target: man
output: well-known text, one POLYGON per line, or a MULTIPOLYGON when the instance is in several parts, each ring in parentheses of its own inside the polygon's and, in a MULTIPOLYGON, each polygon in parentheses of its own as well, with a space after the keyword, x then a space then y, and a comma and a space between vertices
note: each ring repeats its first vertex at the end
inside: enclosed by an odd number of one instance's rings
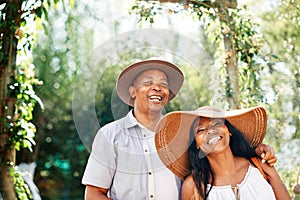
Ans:
MULTIPOLYGON (((85 200, 99 199, 140 200, 144 199, 169 200, 180 199, 180 194, 181 180, 177 177, 162 164, 156 152, 154 140, 154 133, 156 125, 162 116, 162 112, 166 104, 175 97, 183 84, 184 76, 180 69, 172 63, 161 60, 147 60, 135 63, 123 70, 119 77, 116 85, 118 96, 127 104, 134 108, 123 118, 108 124, 99 130, 94 140, 91 153, 82 181, 86 186, 85 200)), ((265 158, 273 164, 276 160, 271 148, 265 144, 256 149, 261 153, 266 151, 265 158)))

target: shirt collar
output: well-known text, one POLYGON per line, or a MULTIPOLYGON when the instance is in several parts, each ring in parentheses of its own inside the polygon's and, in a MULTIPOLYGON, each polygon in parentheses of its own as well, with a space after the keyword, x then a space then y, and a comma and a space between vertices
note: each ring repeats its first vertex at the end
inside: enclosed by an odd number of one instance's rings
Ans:
MULTIPOLYGON (((125 127, 128 128, 130 128, 136 126, 140 126, 142 128, 146 128, 141 124, 140 124, 134 116, 133 114, 133 110, 134 109, 130 110, 126 117, 128 120, 127 119, 128 123, 126 123, 125 127)), ((161 117, 163 116, 162 114, 161 117)))
POLYGON ((130 128, 138 125, 139 124, 135 117, 133 115, 133 109, 129 111, 126 117, 127 120, 125 121, 127 121, 125 125, 126 128, 130 128))

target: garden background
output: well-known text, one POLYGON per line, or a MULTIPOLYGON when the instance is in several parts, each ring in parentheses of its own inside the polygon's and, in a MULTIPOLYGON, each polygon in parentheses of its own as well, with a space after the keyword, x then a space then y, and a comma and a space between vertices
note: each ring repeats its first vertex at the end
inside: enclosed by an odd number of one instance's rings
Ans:
POLYGON ((6 1, 0 0, 1 23, 0 28, 1 45, 0 60, 1 73, 0 160, 0 199, 35 199, 54 200, 83 199, 84 189, 81 180, 90 150, 90 146, 97 129, 107 123, 123 116, 129 109, 117 98, 114 87, 117 76, 125 66, 140 59, 155 57, 165 58, 177 64, 184 72, 186 78, 184 86, 176 98, 166 106, 165 112, 176 110, 191 110, 203 105, 212 104, 226 108, 242 108, 257 105, 265 106, 268 113, 268 127, 264 142, 273 146, 279 159, 276 167, 293 198, 298 200, 300 191, 294 186, 299 185, 300 161, 300 63, 300 0, 240 1, 228 0, 224 1, 214 0, 177 1, 91 0, 42 0, 6 1), (39 192, 39 196, 34 196, 26 182, 30 183, 34 182, 39 192), (31 177, 24 169, 32 173, 31 177))

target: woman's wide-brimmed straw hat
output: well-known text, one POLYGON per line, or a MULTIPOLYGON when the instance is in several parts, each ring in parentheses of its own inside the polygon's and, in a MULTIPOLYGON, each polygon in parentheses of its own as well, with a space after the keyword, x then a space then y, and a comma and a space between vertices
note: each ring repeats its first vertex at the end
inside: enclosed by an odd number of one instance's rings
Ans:
POLYGON ((122 101, 131 106, 133 106, 133 102, 131 96, 130 98, 129 89, 136 77, 143 72, 147 70, 152 70, 156 69, 161 71, 165 73, 167 75, 170 93, 169 97, 169 101, 174 98, 180 89, 182 85, 184 80, 184 76, 181 70, 175 65, 167 61, 162 60, 158 59, 148 59, 146 60, 134 63, 130 65, 122 71, 118 78, 117 84, 116 87, 118 95, 122 101))
POLYGON ((188 160, 188 148, 191 143, 189 135, 191 127, 195 119, 199 117, 214 118, 225 118, 237 129, 241 132, 252 147, 255 147, 262 142, 266 133, 267 121, 267 117, 265 109, 260 106, 250 108, 227 111, 223 111, 211 106, 204 106, 206 107, 201 107, 194 111, 177 111, 166 114, 159 122, 156 128, 155 143, 158 154, 162 162, 175 174, 182 179, 190 174, 190 164, 188 160))

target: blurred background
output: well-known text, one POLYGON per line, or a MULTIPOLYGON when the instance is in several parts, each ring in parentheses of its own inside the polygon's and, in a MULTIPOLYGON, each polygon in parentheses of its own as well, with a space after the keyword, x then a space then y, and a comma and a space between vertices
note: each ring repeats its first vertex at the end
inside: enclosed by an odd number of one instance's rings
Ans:
MULTIPOLYGON (((117 0, 104 1, 100 0, 73 1, 35 1, 36 7, 43 3, 43 14, 23 25, 23 32, 32 35, 26 40, 34 40, 34 45, 28 47, 26 55, 18 54, 16 62, 21 66, 26 65, 22 73, 26 75, 33 73, 38 81, 33 87, 37 102, 32 111, 32 124, 34 124, 34 141, 30 149, 25 145, 16 148, 16 164, 20 170, 29 168, 33 174, 32 178, 40 194, 34 198, 28 195, 22 199, 67 200, 84 199, 84 189, 81 180, 89 154, 91 142, 99 127, 122 116, 129 110, 116 96, 114 88, 117 77, 123 68, 134 61, 154 56, 167 57, 180 66, 186 77, 185 85, 173 102, 167 105, 165 112, 176 110, 191 110, 203 105, 212 104, 228 108, 252 106, 262 104, 268 109, 268 129, 264 142, 273 146, 279 159, 276 166, 293 199, 300 199, 299 195, 300 151, 300 36, 300 0, 276 0, 264 1, 260 0, 236 1, 237 5, 231 5, 232 1, 225 5, 226 12, 216 12, 216 8, 204 5, 219 1, 190 1, 180 2, 117 0), (142 35, 137 31, 147 29, 152 33, 162 33, 166 35, 150 35, 159 39, 169 36, 179 39, 174 44, 175 54, 164 47, 164 41, 160 48, 151 48, 146 39, 138 41, 140 46, 150 47, 143 49, 134 49, 135 45, 129 46, 130 39, 136 39, 132 34, 142 35), (237 61, 238 73, 233 82, 226 67, 230 61, 226 41, 226 37, 236 40, 234 53, 237 61), (187 54, 193 56, 192 60, 180 53, 181 41, 193 43, 183 49, 187 54), (202 49, 198 51, 193 51, 194 45, 202 49), (236 82, 238 88, 232 87, 236 82)), ((5 3, 1 3, 1 13, 4 13, 5 3)), ((19 40, 20 49, 25 42, 19 40)))

